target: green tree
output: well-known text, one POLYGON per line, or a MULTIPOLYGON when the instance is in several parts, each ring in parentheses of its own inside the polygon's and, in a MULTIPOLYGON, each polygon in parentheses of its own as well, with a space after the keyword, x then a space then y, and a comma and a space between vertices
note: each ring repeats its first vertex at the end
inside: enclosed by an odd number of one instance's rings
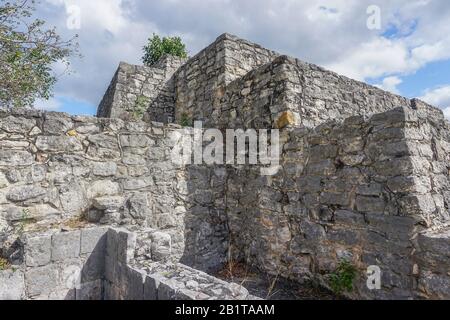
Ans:
POLYGON ((162 38, 154 33, 153 36, 148 40, 148 44, 143 48, 144 54, 142 58, 144 64, 150 66, 157 62, 164 54, 168 54, 183 58, 187 58, 186 45, 182 41, 180 37, 164 37, 162 38))
POLYGON ((53 87, 59 76, 51 69, 55 63, 59 62, 65 65, 67 71, 70 65, 69 56, 79 55, 76 40, 77 36, 67 41, 62 40, 54 28, 47 29, 43 20, 33 18, 36 8, 36 0, 0 0, 0 107, 10 108, 15 107, 31 107, 37 98, 47 99, 51 97, 53 87))

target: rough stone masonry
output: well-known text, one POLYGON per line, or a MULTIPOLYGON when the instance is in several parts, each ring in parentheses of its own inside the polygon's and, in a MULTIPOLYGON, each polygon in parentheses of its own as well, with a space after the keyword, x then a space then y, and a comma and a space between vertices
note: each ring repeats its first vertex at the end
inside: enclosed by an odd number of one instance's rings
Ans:
POLYGON ((184 60, 167 55, 150 68, 121 63, 98 109, 98 118, 26 110, 0 113, 0 255, 5 270, 0 270, 0 299, 256 299, 242 286, 222 281, 207 274, 221 269, 227 261, 241 261, 263 272, 299 283, 313 281, 330 288, 329 277, 344 259, 357 269, 353 291, 345 293, 349 298, 372 299, 450 299, 450 125, 440 110, 415 99, 409 100, 290 57, 284 56, 225 33, 194 57, 184 60), (282 148, 280 169, 275 176, 261 176, 258 165, 176 165, 173 156, 182 136, 191 134, 193 121, 203 121, 204 128, 280 129, 282 148), (370 290, 366 283, 368 266, 378 266, 381 270, 381 290, 370 290))

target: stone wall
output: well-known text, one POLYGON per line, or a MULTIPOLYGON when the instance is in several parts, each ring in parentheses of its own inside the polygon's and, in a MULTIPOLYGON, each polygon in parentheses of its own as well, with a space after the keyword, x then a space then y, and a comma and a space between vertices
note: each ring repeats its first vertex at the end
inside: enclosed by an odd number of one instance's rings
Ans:
POLYGON ((433 231, 421 234, 418 238, 418 242, 419 250, 415 257, 417 263, 420 268, 417 275, 418 281, 418 296, 421 298, 442 299, 449 300, 450 277, 449 273, 450 267, 450 232, 447 228, 447 231, 433 231))
MULTIPOLYGON (((327 287, 329 277, 343 260, 348 260, 358 269, 354 292, 347 294, 354 298, 398 299, 421 298, 449 298, 448 252, 450 220, 450 126, 441 111, 416 100, 409 100, 286 56, 282 56, 235 37, 225 34, 175 71, 181 62, 167 57, 151 68, 121 65, 99 109, 99 114, 114 119, 101 119, 31 111, 0 112, 0 254, 20 266, 21 248, 17 235, 42 229, 65 228, 87 222, 126 227, 137 235, 123 231, 108 231, 104 289, 106 297, 124 299, 144 297, 148 294, 155 298, 204 298, 213 296, 205 285, 211 280, 218 297, 247 297, 245 291, 225 284, 187 266, 207 271, 215 270, 231 259, 246 262, 264 272, 300 282, 314 280, 327 287), (170 123, 174 116, 178 122, 204 121, 204 127, 281 129, 282 158, 280 169, 275 176, 260 176, 260 166, 177 165, 180 155, 173 152, 186 143, 183 138, 193 135, 193 129, 151 122, 151 118, 170 123), (130 118, 136 101, 144 93, 152 102, 143 122, 124 121, 115 118, 130 118), (366 285, 366 268, 371 265, 380 266, 382 273, 382 290, 369 290, 366 285)), ((17 274, 6 272, 5 283, 24 283, 17 274)))
MULTIPOLYGON (((157 123, 127 122, 117 119, 100 119, 88 117, 72 117, 59 113, 44 113, 36 111, 0 112, 0 234, 13 234, 24 228, 26 232, 54 225, 63 225, 77 223, 81 220, 108 225, 138 226, 163 232, 162 238, 169 237, 170 251, 176 258, 204 270, 216 267, 224 262, 228 240, 228 235, 224 213, 223 202, 214 199, 223 199, 224 187, 223 172, 212 167, 202 166, 182 166, 175 163, 172 152, 182 136, 192 134, 188 129, 182 130, 176 126, 165 126, 157 123)), ((164 259, 164 255, 159 254, 158 259, 164 259)))
MULTIPOLYGON (((360 271, 353 297, 378 298, 409 298, 417 295, 417 278, 422 267, 437 273, 448 281, 448 276, 442 274, 437 264, 416 264, 413 253, 422 251, 412 239, 431 227, 446 230, 450 221, 447 191, 449 179, 447 164, 449 134, 448 123, 436 109, 418 105, 418 110, 399 108, 367 118, 360 116, 351 117, 342 122, 329 122, 312 129, 300 128, 284 131, 282 135, 284 144, 281 171, 274 177, 261 177, 256 168, 246 167, 228 170, 227 213, 233 254, 236 259, 245 261, 269 273, 297 280, 315 279, 327 285, 326 277, 335 270, 341 260, 351 260, 360 271), (383 272, 382 291, 369 291, 366 286, 365 270, 371 265, 378 265, 383 272)), ((445 291, 444 282, 439 287, 435 281, 435 290, 445 291)))
POLYGON ((212 107, 214 111, 212 116, 208 123, 213 127, 268 128, 284 127, 284 125, 313 127, 330 120, 343 120, 350 116, 361 115, 369 115, 386 111, 399 106, 411 106, 413 102, 407 99, 357 81, 353 80, 299 60, 285 56, 279 56, 272 61, 249 72, 226 86, 223 95, 213 100, 212 107))
POLYGON ((292 124, 313 127, 331 119, 341 120, 354 115, 368 115, 385 111, 400 106, 412 106, 410 100, 357 81, 345 77, 319 67, 263 48, 258 45, 228 34, 223 34, 213 43, 185 62, 173 57, 166 57, 153 68, 133 66, 122 63, 99 108, 99 116, 125 118, 130 116, 122 113, 124 109, 132 110, 136 100, 141 94, 155 101, 144 119, 165 122, 191 122, 195 120, 204 121, 205 127, 248 125, 265 125, 270 118, 273 127, 277 127, 277 122, 285 113, 289 111, 292 124))
POLYGON ((103 299, 103 277, 105 268, 104 259, 106 247, 106 228, 93 227, 80 230, 61 232, 57 230, 50 230, 44 233, 33 233, 24 235, 20 240, 23 247, 23 262, 10 270, 0 271, 0 300, 98 300, 103 299))
MULTIPOLYGON (((23 254, 23 262, 10 270, 0 271, 0 300, 200 300, 219 299, 234 300, 257 299, 249 294, 247 290, 238 284, 228 283, 179 263, 165 263, 143 258, 140 254, 139 235, 124 229, 116 229, 105 227, 87 226, 81 229, 62 230, 50 230, 43 233, 26 234, 21 238, 23 254)), ((146 233, 141 230, 140 235, 146 233)))
POLYGON ((218 110, 218 103, 224 94, 226 86, 234 80, 241 77, 255 68, 273 60, 279 54, 263 48, 257 45, 228 34, 222 34, 216 41, 192 58, 175 74, 176 88, 175 94, 176 100, 176 118, 178 122, 183 118, 187 118, 193 120, 203 121, 206 126, 215 126, 214 119, 220 115, 220 110, 218 110))
POLYGON ((232 81, 244 75, 253 69, 274 59, 277 55, 276 53, 229 34, 225 34, 217 38, 215 42, 187 61, 171 56, 165 56, 152 67, 137 66, 121 63, 104 97, 99 106, 98 117, 119 118, 127 120, 133 117, 140 117, 140 101, 144 101, 146 106, 144 120, 171 123, 176 119, 179 123, 183 118, 208 121, 213 111, 211 103, 215 98, 222 96, 224 87, 232 81))
MULTIPOLYGON (((416 101, 415 108, 399 108, 369 117, 355 116, 345 120, 328 122, 314 128, 285 128, 281 133, 283 148, 281 169, 276 176, 262 177, 258 167, 182 166, 173 162, 174 148, 179 147, 181 137, 193 134, 191 129, 172 125, 70 116, 64 114, 24 111, 0 114, 1 145, 0 160, 0 193, 2 236, 2 254, 16 265, 20 265, 20 247, 10 250, 4 245, 24 233, 33 249, 33 232, 56 228, 70 231, 72 226, 92 222, 108 225, 123 225, 138 233, 136 260, 140 266, 154 262, 149 270, 171 268, 179 262, 206 271, 217 269, 230 257, 247 262, 266 272, 301 282, 312 278, 327 286, 327 277, 343 259, 351 260, 358 269, 358 277, 352 297, 377 298, 446 297, 446 259, 437 253, 448 243, 448 185, 449 125, 440 112, 416 101), (383 271, 382 291, 369 291, 365 285, 365 267, 377 264, 383 271)), ((52 243, 61 236, 63 243, 77 245, 79 236, 83 240, 83 230, 37 237, 36 244, 52 243)), ((6 271, 5 287, 14 282, 20 290, 11 293, 15 298, 23 294, 28 277, 6 271)), ((66 262, 50 260, 47 264, 25 265, 38 275, 42 268, 56 275, 66 262)), ((32 298, 59 297, 56 290, 32 293, 32 298)), ((81 250, 74 258, 81 263, 90 259, 81 250)))
POLYGON ((125 120, 144 119, 147 121, 156 121, 166 123, 170 123, 174 121, 174 109, 175 103, 173 74, 186 60, 171 56, 165 55, 154 65, 150 67, 132 65, 121 62, 99 106, 97 116, 108 118, 120 118, 125 120))
POLYGON ((121 230, 109 229, 107 239, 105 285, 105 299, 110 300, 208 300, 212 299, 231 300, 241 300, 258 299, 248 294, 247 290, 239 285, 225 282, 200 271, 179 263, 160 263, 146 259, 142 260, 135 256, 135 249, 139 242, 136 234, 121 230))

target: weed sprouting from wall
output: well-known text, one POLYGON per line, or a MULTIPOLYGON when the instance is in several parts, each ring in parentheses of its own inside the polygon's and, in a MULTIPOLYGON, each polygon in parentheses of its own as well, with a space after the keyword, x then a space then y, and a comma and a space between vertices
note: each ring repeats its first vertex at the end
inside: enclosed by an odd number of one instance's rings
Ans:
POLYGON ((179 124, 183 127, 189 127, 193 125, 193 122, 191 118, 189 117, 187 113, 183 113, 181 116, 181 118, 179 124))
POLYGON ((329 284, 332 290, 335 294, 340 295, 344 293, 353 291, 353 283, 357 274, 357 270, 355 266, 350 262, 346 260, 341 260, 338 266, 335 271, 328 276, 329 284))
POLYGON ((8 260, 4 258, 1 258, 0 256, 0 271, 2 271, 6 270, 10 268, 10 264, 8 260))
POLYGON ((136 99, 136 100, 132 110, 132 113, 134 120, 141 120, 148 107, 149 101, 150 100, 146 97, 142 95, 136 99))

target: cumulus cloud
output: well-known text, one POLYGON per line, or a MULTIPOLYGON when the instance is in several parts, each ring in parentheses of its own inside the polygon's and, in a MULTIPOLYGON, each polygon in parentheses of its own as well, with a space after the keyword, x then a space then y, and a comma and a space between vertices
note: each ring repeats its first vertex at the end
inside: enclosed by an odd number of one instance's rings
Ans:
POLYGON ((444 111, 445 116, 449 119, 450 119, 450 85, 446 86, 443 86, 436 88, 432 90, 427 90, 423 96, 420 99, 432 105, 434 105, 442 108, 444 111))
POLYGON ((398 94, 399 92, 398 88, 396 87, 399 85, 403 82, 399 77, 393 76, 392 77, 388 77, 384 78, 381 84, 376 84, 375 86, 387 91, 389 91, 398 94))
POLYGON ((446 118, 450 120, 450 107, 446 107, 448 108, 443 109, 444 114, 446 118))
POLYGON ((50 98, 49 100, 41 99, 37 99, 34 104, 34 108, 38 109, 39 110, 53 111, 57 111, 61 108, 62 104, 61 103, 58 99, 54 98, 50 98))
POLYGON ((437 88, 433 90, 428 90, 422 98, 425 101, 431 104, 438 105, 442 107, 445 107, 450 106, 450 85, 446 86, 442 86, 437 88))
POLYGON ((80 34, 80 46, 84 59, 74 61, 73 67, 77 73, 59 80, 56 94, 80 100, 86 100, 95 105, 99 102, 119 62, 123 60, 139 64, 143 46, 150 35, 154 32, 164 35, 180 35, 186 42, 192 56, 222 33, 229 32, 258 43, 264 46, 323 66, 356 79, 385 78, 380 86, 394 92, 402 76, 413 73, 429 63, 450 58, 450 3, 445 1, 416 0, 376 1, 381 10, 382 30, 368 30, 367 25, 367 7, 373 4, 373 0, 332 0, 321 2, 313 0, 210 0, 207 4, 202 0, 162 0, 156 1, 134 0, 47 0, 37 13, 52 25, 56 25, 66 38, 76 33, 80 34), (81 30, 71 30, 67 28, 67 8, 72 5, 79 6, 81 14, 81 30), (394 30, 388 37, 384 33, 388 30, 394 30))

